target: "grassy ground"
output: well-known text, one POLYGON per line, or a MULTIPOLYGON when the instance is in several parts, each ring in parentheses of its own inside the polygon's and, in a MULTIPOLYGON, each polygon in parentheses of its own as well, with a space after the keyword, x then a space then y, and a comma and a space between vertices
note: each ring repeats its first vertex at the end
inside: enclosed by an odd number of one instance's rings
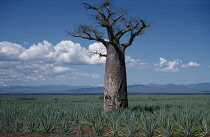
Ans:
POLYGON ((139 136, 143 137, 146 136, 150 137, 155 136, 206 136, 209 134, 210 120, 210 95, 129 95, 129 108, 122 111, 116 111, 108 113, 103 113, 103 103, 101 95, 4 95, 0 97, 0 136, 53 136, 61 137, 64 136, 139 136))

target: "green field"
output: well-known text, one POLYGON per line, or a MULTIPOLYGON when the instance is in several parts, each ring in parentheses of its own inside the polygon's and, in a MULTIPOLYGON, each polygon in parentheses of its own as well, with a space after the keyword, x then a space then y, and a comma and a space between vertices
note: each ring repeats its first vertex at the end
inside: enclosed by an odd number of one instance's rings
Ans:
POLYGON ((0 95, 0 136, 4 136, 9 135, 13 136, 17 135, 28 136, 32 135, 35 136, 45 136, 43 135, 52 136, 54 135, 59 136, 132 136, 150 137, 155 136, 205 136, 210 133, 210 95, 129 95, 129 108, 124 110, 115 111, 107 113, 103 113, 103 101, 101 95, 0 95))

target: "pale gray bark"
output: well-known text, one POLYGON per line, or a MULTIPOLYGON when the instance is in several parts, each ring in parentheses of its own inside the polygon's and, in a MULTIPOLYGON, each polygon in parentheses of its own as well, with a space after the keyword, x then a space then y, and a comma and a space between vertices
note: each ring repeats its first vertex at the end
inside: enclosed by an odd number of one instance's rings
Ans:
POLYGON ((106 63, 104 81, 105 79, 104 96, 104 111, 107 111, 124 108, 128 107, 127 90, 126 68, 125 62, 124 49, 117 49, 119 50, 118 52, 115 48, 116 45, 114 45, 114 46, 110 44, 111 45, 107 45, 107 54, 106 63))

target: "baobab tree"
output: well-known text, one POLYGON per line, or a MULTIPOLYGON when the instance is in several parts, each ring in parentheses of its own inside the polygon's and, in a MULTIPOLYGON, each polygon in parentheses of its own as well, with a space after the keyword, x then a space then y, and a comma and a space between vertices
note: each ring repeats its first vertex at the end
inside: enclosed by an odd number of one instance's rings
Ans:
POLYGON ((109 111, 117 109, 128 108, 127 87, 126 71, 125 56, 125 52, 126 48, 130 46, 133 42, 136 36, 142 35, 144 29, 150 26, 146 25, 145 21, 139 18, 127 17, 127 10, 121 9, 114 9, 111 2, 107 1, 96 6, 91 5, 87 3, 83 3, 84 7, 89 10, 93 10, 95 12, 91 16, 94 21, 93 25, 80 25, 76 26, 74 31, 67 33, 72 36, 78 37, 89 40, 94 40, 100 42, 105 46, 107 52, 106 54, 95 52, 101 57, 106 57, 105 69, 104 82, 105 82, 104 87, 104 111, 109 111))

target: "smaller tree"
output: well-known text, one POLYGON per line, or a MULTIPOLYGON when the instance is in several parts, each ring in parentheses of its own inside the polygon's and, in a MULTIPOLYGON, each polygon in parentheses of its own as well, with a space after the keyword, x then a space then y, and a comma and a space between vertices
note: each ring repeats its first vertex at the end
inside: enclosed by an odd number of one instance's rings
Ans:
POLYGON ((98 6, 93 6, 84 2, 83 4, 86 9, 95 11, 95 14, 91 15, 95 22, 93 25, 78 25, 74 32, 67 33, 75 37, 79 37, 84 39, 93 40, 100 42, 106 47, 107 54, 103 54, 96 52, 101 57, 106 57, 105 73, 104 82, 105 80, 104 95, 104 111, 109 111, 115 109, 125 108, 128 107, 127 88, 126 70, 125 59, 125 52, 126 48, 132 44, 134 39, 138 36, 143 34, 144 29, 151 25, 146 25, 145 21, 139 18, 126 17, 127 13, 127 10, 121 9, 114 9, 111 4, 112 3, 107 1, 102 3, 98 6), (127 41, 123 42, 122 37, 127 36, 127 41))

